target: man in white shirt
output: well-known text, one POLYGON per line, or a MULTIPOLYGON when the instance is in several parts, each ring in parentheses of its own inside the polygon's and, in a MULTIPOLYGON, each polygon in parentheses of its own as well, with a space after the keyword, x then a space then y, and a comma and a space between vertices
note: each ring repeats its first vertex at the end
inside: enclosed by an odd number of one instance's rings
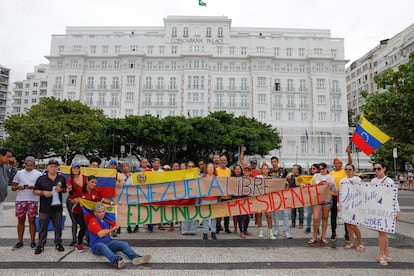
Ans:
POLYGON ((36 249, 35 236, 36 229, 35 222, 35 218, 38 213, 38 199, 39 197, 33 194, 33 188, 38 177, 42 175, 42 173, 34 169, 35 165, 35 157, 29 156, 24 160, 25 168, 17 172, 13 179, 11 190, 17 192, 15 206, 16 210, 15 214, 18 219, 18 224, 17 228, 18 236, 18 243, 13 247, 13 251, 23 247, 23 238, 25 227, 26 216, 28 217, 31 242, 31 248, 36 249))

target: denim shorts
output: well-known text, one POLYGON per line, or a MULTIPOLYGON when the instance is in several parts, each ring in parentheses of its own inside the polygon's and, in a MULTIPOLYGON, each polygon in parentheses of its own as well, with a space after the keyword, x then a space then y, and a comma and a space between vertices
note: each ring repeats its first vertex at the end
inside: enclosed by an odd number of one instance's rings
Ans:
POLYGON ((333 204, 332 203, 332 199, 322 204, 319 205, 321 206, 332 206, 333 204))

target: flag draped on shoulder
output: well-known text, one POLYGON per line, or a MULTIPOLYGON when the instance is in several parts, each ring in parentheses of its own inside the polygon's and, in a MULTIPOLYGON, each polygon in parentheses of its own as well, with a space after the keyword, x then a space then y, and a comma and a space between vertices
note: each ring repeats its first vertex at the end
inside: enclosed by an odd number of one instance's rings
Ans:
POLYGON ((199 6, 203 6, 206 7, 206 3, 201 0, 198 1, 199 6))
POLYGON ((362 151, 367 155, 371 154, 383 144, 387 142, 391 138, 374 125, 368 121, 365 117, 361 115, 360 121, 355 130, 352 137, 352 142, 362 151))

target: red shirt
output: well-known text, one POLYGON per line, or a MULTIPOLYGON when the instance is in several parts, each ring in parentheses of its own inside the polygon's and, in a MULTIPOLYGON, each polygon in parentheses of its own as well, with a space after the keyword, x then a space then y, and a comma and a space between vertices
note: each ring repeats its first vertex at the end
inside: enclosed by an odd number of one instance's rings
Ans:
MULTIPOLYGON (((78 198, 82 197, 82 190, 84 185, 86 185, 87 179, 85 178, 87 177, 82 175, 82 185, 79 185, 75 183, 75 185, 72 185, 71 180, 69 177, 66 181, 66 185, 68 186, 72 186, 72 191, 71 189, 69 198, 72 199, 78 198)), ((78 204, 74 206, 72 211, 74 215, 75 214, 82 214, 82 210, 80 205, 78 204)))

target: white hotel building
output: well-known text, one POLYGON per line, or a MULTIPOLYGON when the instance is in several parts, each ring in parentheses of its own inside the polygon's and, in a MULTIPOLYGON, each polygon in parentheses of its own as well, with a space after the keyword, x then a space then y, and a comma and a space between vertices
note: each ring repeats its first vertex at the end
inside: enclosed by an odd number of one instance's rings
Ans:
POLYGON ((349 142, 345 76, 344 42, 342 38, 332 38, 329 30, 231 27, 231 20, 224 16, 211 17, 181 16, 170 16, 164 19, 164 26, 154 27, 68 27, 65 35, 53 35, 49 60, 47 95, 62 99, 79 100, 93 108, 100 108, 110 117, 151 114, 162 118, 168 116, 206 116, 211 112, 223 110, 239 115, 254 117, 277 128, 283 140, 282 149, 270 153, 279 156, 282 166, 290 166, 296 162, 308 167, 310 163, 323 161, 331 163, 334 156, 345 156, 345 149, 349 142))

